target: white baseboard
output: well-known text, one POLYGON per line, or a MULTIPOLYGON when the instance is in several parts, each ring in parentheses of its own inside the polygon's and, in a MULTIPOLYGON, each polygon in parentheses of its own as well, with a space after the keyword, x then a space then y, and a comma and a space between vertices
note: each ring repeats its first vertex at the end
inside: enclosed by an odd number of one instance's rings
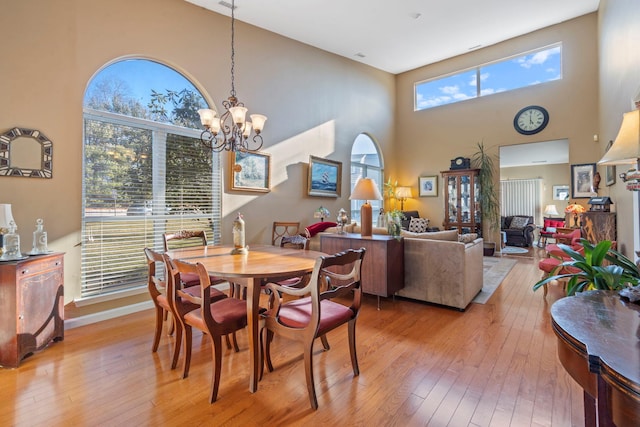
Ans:
POLYGON ((96 313, 69 319, 65 319, 64 324, 65 330, 72 329, 78 327, 83 326, 102 321, 107 320, 126 315, 153 308, 154 306, 153 302, 151 300, 139 303, 138 303, 96 313))

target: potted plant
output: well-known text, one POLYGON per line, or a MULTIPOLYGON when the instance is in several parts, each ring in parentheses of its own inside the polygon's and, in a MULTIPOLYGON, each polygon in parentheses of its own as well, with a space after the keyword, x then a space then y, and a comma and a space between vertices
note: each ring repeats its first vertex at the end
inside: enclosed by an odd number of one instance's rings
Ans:
POLYGON ((563 244, 558 245, 566 255, 566 260, 560 263, 551 275, 537 282, 533 287, 534 291, 552 280, 568 279, 566 291, 569 296, 585 290, 622 290, 630 286, 638 286, 640 282, 640 270, 634 262, 621 253, 612 248, 612 242, 608 240, 600 241, 595 245, 583 238, 581 242, 584 249, 584 255, 568 246, 563 244))
POLYGON ((397 209, 397 200, 395 196, 397 185, 397 180, 393 184, 390 178, 384 185, 384 194, 389 200, 389 206, 391 206, 391 201, 393 198, 393 209, 389 209, 386 213, 386 225, 389 235, 399 238, 401 231, 401 221, 406 218, 402 211, 397 209))
POLYGON ((493 256, 495 252, 496 243, 491 240, 496 232, 500 227, 500 208, 497 185, 494 179, 495 175, 495 165, 493 157, 488 152, 483 141, 477 143, 477 150, 472 157, 472 167, 479 169, 478 180, 480 191, 479 198, 481 207, 483 228, 486 225, 487 234, 484 238, 484 256, 493 256))

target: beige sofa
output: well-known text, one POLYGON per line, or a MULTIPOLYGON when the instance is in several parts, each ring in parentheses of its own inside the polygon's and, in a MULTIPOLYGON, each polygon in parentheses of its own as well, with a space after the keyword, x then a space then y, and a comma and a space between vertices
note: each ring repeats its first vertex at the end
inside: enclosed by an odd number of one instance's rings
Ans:
MULTIPOLYGON (((467 235, 462 238, 468 242, 459 242, 459 236, 456 230, 421 233, 414 233, 402 230, 402 236, 404 240, 404 288, 399 291, 397 295, 408 298, 447 306, 464 310, 483 287, 483 238, 477 238, 473 235, 467 235)), ((311 240, 309 249, 320 250, 320 238, 317 234, 311 240)), ((359 233, 360 229, 357 225, 351 224, 345 227, 345 231, 352 233, 359 233)), ((387 229, 373 227, 374 234, 387 234, 387 229)), ((324 232, 337 232, 332 227, 324 232)))

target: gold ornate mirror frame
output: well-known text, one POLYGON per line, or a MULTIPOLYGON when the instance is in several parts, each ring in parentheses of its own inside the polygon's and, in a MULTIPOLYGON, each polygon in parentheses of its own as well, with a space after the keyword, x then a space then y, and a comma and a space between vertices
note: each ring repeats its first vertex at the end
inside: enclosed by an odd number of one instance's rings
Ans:
POLYGON ((52 178, 52 142, 43 134, 38 130, 16 127, 0 135, 0 176, 28 177, 37 178, 52 178))

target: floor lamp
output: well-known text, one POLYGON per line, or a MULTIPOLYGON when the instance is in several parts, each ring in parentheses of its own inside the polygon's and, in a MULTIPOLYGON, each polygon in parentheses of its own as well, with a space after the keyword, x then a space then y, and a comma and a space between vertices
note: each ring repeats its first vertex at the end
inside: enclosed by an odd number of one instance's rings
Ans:
POLYGON ((364 200, 365 202, 361 208, 361 236, 372 236, 372 210, 371 205, 367 202, 370 200, 382 200, 382 196, 374 180, 370 178, 360 178, 356 183, 349 199, 352 200, 364 200))

